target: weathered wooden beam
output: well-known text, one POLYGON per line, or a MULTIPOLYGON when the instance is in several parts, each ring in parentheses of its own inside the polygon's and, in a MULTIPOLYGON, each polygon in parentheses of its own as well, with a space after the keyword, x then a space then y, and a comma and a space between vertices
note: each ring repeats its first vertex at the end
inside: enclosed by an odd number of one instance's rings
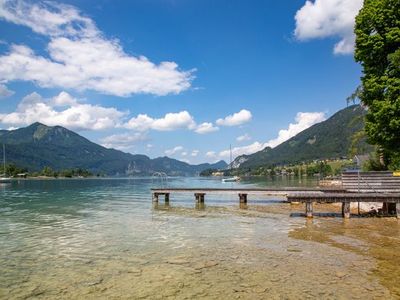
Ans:
POLYGON ((311 202, 306 202, 306 217, 308 218, 312 218, 313 216, 313 203, 311 202))
POLYGON ((240 193, 238 194, 239 196, 240 203, 247 203, 247 193, 240 193))
POLYGON ((345 218, 350 218, 350 202, 343 202, 342 205, 342 216, 345 218))

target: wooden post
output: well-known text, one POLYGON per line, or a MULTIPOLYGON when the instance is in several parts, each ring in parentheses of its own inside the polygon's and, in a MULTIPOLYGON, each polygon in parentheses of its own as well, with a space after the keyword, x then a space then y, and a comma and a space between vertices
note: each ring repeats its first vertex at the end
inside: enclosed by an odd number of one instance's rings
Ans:
POLYGON ((194 194, 196 201, 196 202, 200 203, 204 203, 204 197, 205 193, 196 193, 194 194))
POLYGON ((400 203, 396 203, 396 216, 399 220, 400 218, 400 203))
POLYGON ((169 198, 170 194, 169 193, 165 193, 165 203, 169 203, 169 202, 170 196, 169 198))
POLYGON ((153 193, 152 200, 153 202, 157 202, 158 204, 158 195, 159 197, 158 193, 154 192, 156 193, 153 193))
POLYGON ((344 202, 342 203, 343 213, 343 217, 346 218, 350 218, 350 202, 344 202))
POLYGON ((313 216, 313 203, 311 202, 306 202, 306 217, 308 218, 312 218, 313 216))
POLYGON ((387 202, 383 202, 382 209, 382 213, 383 215, 387 215, 389 212, 389 206, 387 202))
POLYGON ((397 207, 396 203, 387 203, 388 213, 391 215, 396 215, 397 213, 397 207))
POLYGON ((195 204, 195 208, 198 210, 203 210, 205 209, 205 205, 204 202, 196 202, 195 204))
POLYGON ((247 203, 247 194, 245 193, 239 193, 239 197, 240 203, 247 203))

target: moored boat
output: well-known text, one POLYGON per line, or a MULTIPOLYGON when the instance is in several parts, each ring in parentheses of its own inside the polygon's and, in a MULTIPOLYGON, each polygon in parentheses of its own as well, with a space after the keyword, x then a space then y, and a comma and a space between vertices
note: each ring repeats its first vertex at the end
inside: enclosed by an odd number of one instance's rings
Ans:
POLYGON ((5 150, 5 146, 3 143, 3 172, 5 173, 1 174, 0 175, 0 183, 9 183, 11 182, 11 178, 9 177, 7 177, 6 170, 6 161, 5 150))
POLYGON ((235 182, 240 181, 240 177, 236 176, 228 178, 224 178, 223 177, 222 182, 235 182))

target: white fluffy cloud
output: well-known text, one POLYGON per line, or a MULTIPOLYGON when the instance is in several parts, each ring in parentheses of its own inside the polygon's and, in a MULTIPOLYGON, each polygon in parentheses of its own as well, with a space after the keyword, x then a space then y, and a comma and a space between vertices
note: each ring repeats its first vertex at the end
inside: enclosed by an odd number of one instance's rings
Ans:
POLYGON ((278 145, 294 136, 300 132, 308 128, 317 123, 321 122, 325 120, 325 114, 322 112, 300 112, 296 114, 295 123, 290 123, 287 129, 283 129, 279 131, 277 138, 271 140, 266 143, 268 147, 275 147, 278 145))
POLYGON ((147 140, 147 138, 145 134, 138 132, 134 132, 136 133, 127 133, 117 134, 105 137, 106 138, 101 139, 101 143, 104 147, 109 148, 114 148, 116 149, 125 151, 126 150, 132 149, 137 143, 142 142, 147 140))
MULTIPOLYGON (((202 134, 208 133, 219 129, 211 123, 204 123, 197 125, 193 117, 189 112, 185 111, 174 113, 168 113, 159 118, 153 118, 145 114, 140 114, 134 117, 128 118, 128 112, 123 112, 111 107, 106 107, 84 103, 80 100, 75 98, 68 93, 63 91, 54 97, 50 98, 44 98, 36 92, 30 94, 24 97, 18 105, 16 110, 10 113, 0 114, 0 123, 13 126, 24 126, 36 122, 41 122, 50 126, 57 125, 63 126, 73 130, 97 130, 113 128, 123 128, 138 132, 144 133, 152 130, 159 131, 190 130, 202 134)), ((104 140, 102 144, 115 145, 115 148, 121 149, 125 146, 124 143, 118 144, 116 138, 121 137, 128 137, 123 135, 116 135, 104 140)))
POLYGON ((238 126, 250 121, 252 119, 252 115, 251 112, 245 109, 242 109, 242 110, 238 112, 231 115, 229 115, 223 119, 221 118, 216 121, 216 124, 222 126, 238 126))
MULTIPOLYGON (((231 149, 233 158, 237 157, 238 156, 246 154, 251 154, 261 150, 267 146, 267 143, 254 142, 252 144, 240 147, 235 147, 231 149)), ((218 154, 220 158, 227 159, 229 159, 230 155, 230 150, 228 149, 222 151, 218 154)))
POLYGON ((182 152, 185 149, 181 146, 177 146, 171 149, 167 149, 165 152, 166 155, 170 156, 175 154, 178 153, 182 152))
POLYGON ((246 133, 246 134, 243 135, 236 138, 237 141, 240 142, 247 141, 251 140, 251 139, 250 135, 246 133))
POLYGON ((314 2, 310 1, 306 1, 305 5, 296 13, 295 18, 296 22, 295 35, 299 40, 306 40, 316 38, 323 38, 332 36, 339 37, 340 41, 334 45, 334 54, 348 54, 353 52, 354 48, 354 43, 355 37, 353 31, 355 22, 355 18, 363 4, 363 0, 315 0, 314 2))
MULTIPOLYGON (((260 151, 266 147, 270 147, 273 148, 315 124, 326 120, 324 112, 300 112, 296 114, 295 123, 290 123, 287 129, 280 130, 277 137, 266 142, 262 143, 257 141, 249 145, 241 147, 236 147, 232 148, 232 152, 233 158, 244 154, 251 154, 260 151)), ((222 150, 218 155, 222 158, 227 159, 230 155, 230 150, 222 150)))
POLYGON ((198 125, 196 123, 193 116, 189 112, 185 111, 175 113, 167 113, 164 117, 158 118, 153 118, 145 114, 140 114, 137 116, 132 118, 123 125, 125 128, 138 131, 146 131, 150 130, 163 131, 171 131, 180 129, 184 129, 191 130, 197 133, 201 134, 205 134, 213 132, 220 129, 209 122, 205 122, 198 125))
POLYGON ((53 98, 46 99, 37 93, 30 94, 24 97, 17 107, 16 111, 6 114, 0 114, 0 123, 16 126, 20 126, 29 125, 35 122, 41 122, 47 125, 52 126, 60 125, 73 130, 99 130, 116 127, 120 121, 126 114, 114 108, 81 103, 66 92, 62 92, 53 98))
POLYGON ((217 131, 220 129, 212 124, 213 123, 208 122, 204 122, 196 127, 195 132, 200 134, 204 134, 217 131))
POLYGON ((193 71, 181 71, 175 62, 162 62, 158 64, 153 63, 143 56, 134 56, 124 52, 118 40, 107 39, 90 18, 84 16, 75 7, 51 2, 27 2, 20 0, 12 1, 0 0, 0 18, 9 22, 30 27, 34 32, 48 36, 50 40, 47 47, 48 57, 35 54, 33 50, 25 45, 12 45, 8 53, 0 57, 0 80, 5 82, 17 80, 32 81, 42 87, 52 87, 67 88, 79 90, 93 90, 101 93, 119 96, 127 96, 139 93, 162 95, 173 93, 177 94, 189 88, 193 77, 193 71))
POLYGON ((124 126, 125 128, 140 131, 154 130, 161 131, 170 131, 180 129, 189 129, 191 130, 196 128, 196 124, 192 116, 186 111, 182 111, 177 113, 167 113, 164 117, 160 118, 154 118, 150 117, 146 114, 140 114, 136 117, 131 118, 124 126))
POLYGON ((3 98, 11 96, 14 94, 14 91, 8 89, 6 85, 0 84, 0 98, 3 98))
POLYGON ((193 157, 197 157, 200 151, 198 150, 194 150, 191 152, 191 156, 193 157))

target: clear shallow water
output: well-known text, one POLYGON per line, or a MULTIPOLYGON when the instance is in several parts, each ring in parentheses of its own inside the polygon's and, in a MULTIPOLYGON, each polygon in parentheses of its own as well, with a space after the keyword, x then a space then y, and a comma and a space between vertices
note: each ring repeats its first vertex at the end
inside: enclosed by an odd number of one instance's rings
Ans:
MULTIPOLYGON (((29 180, 0 187, 0 298, 65 298, 210 298, 236 298, 257 299, 286 298, 295 299, 308 297, 315 298, 400 298, 400 222, 393 218, 353 218, 347 221, 340 218, 317 218, 309 222, 303 217, 291 217, 290 213, 302 212, 304 207, 278 203, 273 199, 257 199, 250 196, 248 209, 239 209, 237 196, 206 195, 206 208, 195 209, 193 195, 171 195, 170 206, 165 206, 162 202, 156 207, 152 206, 150 188, 158 185, 150 178, 67 180, 29 180)), ((312 184, 312 183, 258 181, 222 184, 219 179, 187 178, 175 178, 168 181, 171 187, 219 187, 312 184)), ((340 210, 326 205, 317 207, 321 211, 340 210)))

